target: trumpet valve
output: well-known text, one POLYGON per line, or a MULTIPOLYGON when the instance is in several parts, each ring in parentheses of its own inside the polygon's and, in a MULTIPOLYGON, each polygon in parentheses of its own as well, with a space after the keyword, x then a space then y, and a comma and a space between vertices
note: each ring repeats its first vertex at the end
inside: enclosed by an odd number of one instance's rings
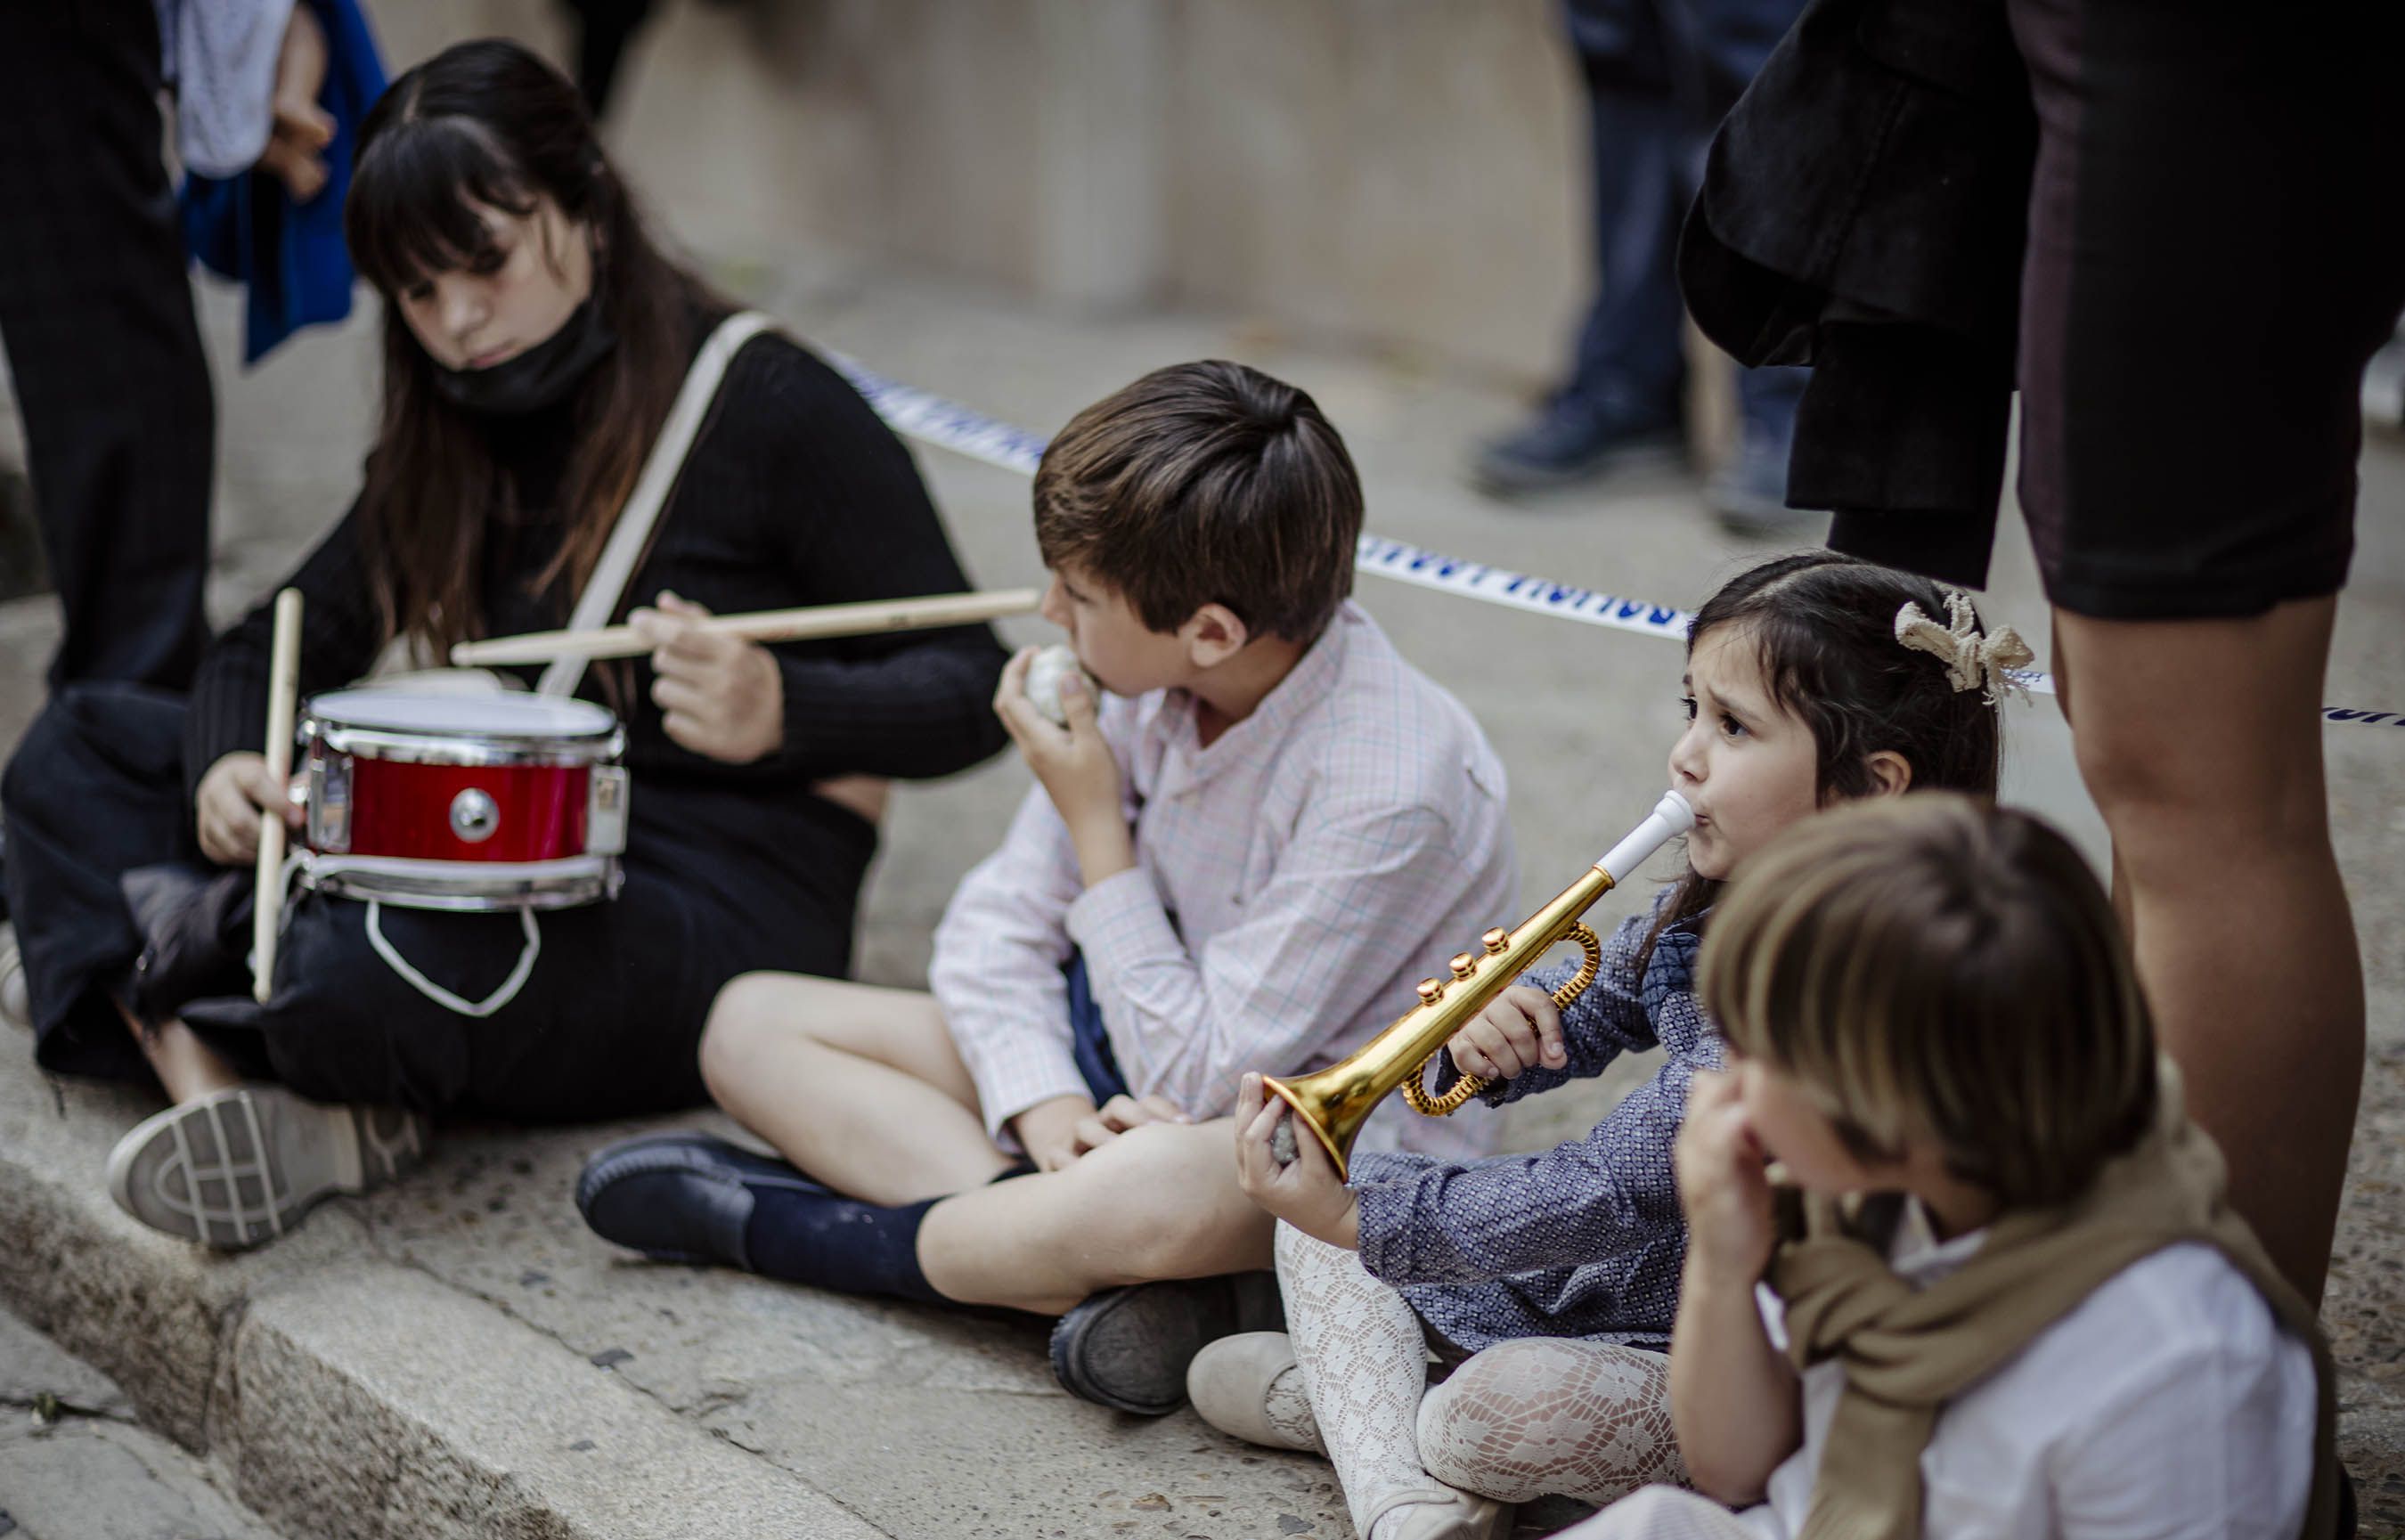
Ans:
POLYGON ((1428 978, 1421 981, 1416 987, 1417 994, 1423 1004, 1433 1005, 1440 1001, 1444 991, 1444 983, 1435 978, 1428 978))
POLYGON ((1471 977, 1478 968, 1479 959, 1472 954, 1465 952, 1455 956, 1449 965, 1452 973, 1456 980, 1466 980, 1471 977))
POLYGON ((1510 931, 1498 927, 1490 929, 1482 936, 1482 945, 1488 955, 1498 955, 1507 949, 1510 940, 1510 931))

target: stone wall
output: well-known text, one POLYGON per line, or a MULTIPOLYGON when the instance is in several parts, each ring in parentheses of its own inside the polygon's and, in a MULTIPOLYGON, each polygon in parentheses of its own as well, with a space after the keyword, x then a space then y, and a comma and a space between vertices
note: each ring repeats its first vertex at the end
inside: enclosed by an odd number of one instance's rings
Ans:
MULTIPOLYGON (((900 262, 1092 312, 1191 303, 1281 328, 1538 379, 1556 366, 1584 291, 1582 106, 1548 0, 668 0, 627 59, 610 130, 614 147, 668 226, 687 244, 721 256, 818 254, 865 265, 900 262)), ((466 35, 506 33, 563 56, 565 12, 548 0, 370 0, 396 69, 466 35)))

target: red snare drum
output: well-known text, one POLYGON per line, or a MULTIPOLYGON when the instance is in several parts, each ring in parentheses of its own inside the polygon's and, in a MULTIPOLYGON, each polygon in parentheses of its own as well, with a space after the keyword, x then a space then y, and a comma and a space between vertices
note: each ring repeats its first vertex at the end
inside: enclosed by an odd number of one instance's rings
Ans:
POLYGON ((369 689, 325 693, 309 700, 300 732, 307 751, 307 822, 304 881, 328 892, 415 908, 469 911, 563 908, 613 896, 620 885, 628 797, 623 733, 610 710, 587 701, 513 693, 457 694, 369 689))

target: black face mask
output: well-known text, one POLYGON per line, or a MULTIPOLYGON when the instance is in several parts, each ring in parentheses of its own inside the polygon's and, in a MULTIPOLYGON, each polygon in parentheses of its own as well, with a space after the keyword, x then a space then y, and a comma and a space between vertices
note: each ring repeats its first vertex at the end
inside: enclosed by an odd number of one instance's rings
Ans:
POLYGON ((587 297, 550 339, 484 370, 451 370, 437 366, 433 372, 435 387, 443 397, 469 413, 495 416, 515 416, 540 411, 564 400, 599 360, 614 347, 616 340, 592 299, 587 297))

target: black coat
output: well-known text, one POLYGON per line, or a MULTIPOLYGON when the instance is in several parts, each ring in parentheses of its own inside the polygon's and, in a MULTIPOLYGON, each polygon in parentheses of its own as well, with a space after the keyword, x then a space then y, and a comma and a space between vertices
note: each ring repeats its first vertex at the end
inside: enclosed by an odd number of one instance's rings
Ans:
POLYGON ((1836 511, 1832 546, 1971 586, 1983 586, 2002 486, 2014 374, 2026 210, 2037 133, 2026 74, 1999 0, 1816 0, 1782 42, 1714 137, 1702 187, 1682 235, 1679 274, 1690 311, 1706 334, 1744 364, 1809 364, 1815 372, 1799 407, 1788 496, 1794 506, 1836 511))

